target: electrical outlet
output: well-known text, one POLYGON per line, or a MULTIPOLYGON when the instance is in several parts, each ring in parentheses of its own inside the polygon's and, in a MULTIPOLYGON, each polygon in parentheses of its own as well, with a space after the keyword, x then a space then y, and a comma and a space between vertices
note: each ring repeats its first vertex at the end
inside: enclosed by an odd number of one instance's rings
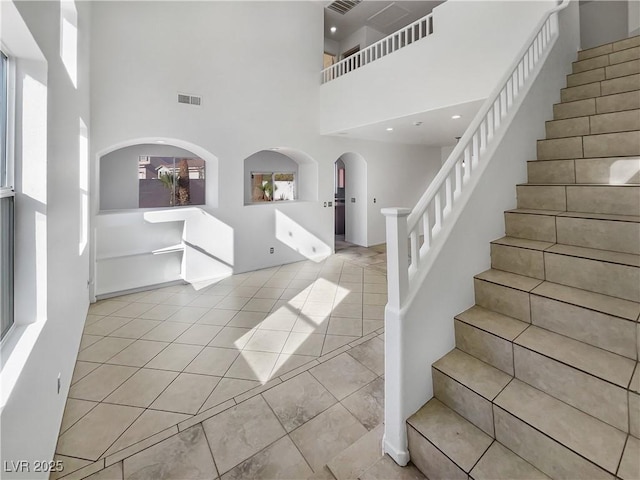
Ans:
POLYGON ((328 206, 331 207, 333 206, 333 202, 328 202, 328 206))
POLYGON ((377 201, 376 198, 374 198, 373 201, 374 205, 377 201))
POLYGON ((351 197, 351 203, 356 203, 356 199, 353 197, 351 197))
POLYGON ((274 247, 270 247, 269 252, 270 254, 274 254, 274 247))
POLYGON ((326 209, 327 205, 327 202, 324 202, 324 206, 326 209))

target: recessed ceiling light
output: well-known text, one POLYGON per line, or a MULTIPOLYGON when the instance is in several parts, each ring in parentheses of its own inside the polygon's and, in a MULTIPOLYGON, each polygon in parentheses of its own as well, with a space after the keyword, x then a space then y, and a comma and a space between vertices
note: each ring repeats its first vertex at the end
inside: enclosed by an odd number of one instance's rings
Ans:
POLYGON ((334 26, 333 25, 330 29, 331 33, 335 33, 337 30, 338 29, 334 26))
POLYGON ((156 143, 160 144, 164 144, 167 142, 163 140, 157 140, 156 143))
POLYGON ((386 127, 386 131, 393 131, 393 128, 392 127, 388 127, 387 129, 386 127))
POLYGON ((414 127, 415 126, 419 126, 422 125, 423 122, 421 121, 417 121, 413 122, 414 127))
POLYGON ((457 115, 454 115, 450 118, 454 119, 458 119, 461 118, 461 115, 455 114, 457 115))

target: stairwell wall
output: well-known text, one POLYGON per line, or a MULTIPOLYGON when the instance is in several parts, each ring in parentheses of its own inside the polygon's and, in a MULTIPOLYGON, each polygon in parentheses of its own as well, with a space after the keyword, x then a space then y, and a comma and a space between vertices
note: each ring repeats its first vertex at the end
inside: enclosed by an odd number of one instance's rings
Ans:
MULTIPOLYGON (((560 93, 579 46, 579 24, 577 1, 560 13, 560 35, 545 64, 495 152, 490 164, 479 182, 415 298, 402 319, 401 361, 404 366, 401 382, 401 417, 406 419, 420 408, 433 394, 430 365, 455 347, 453 317, 474 304, 473 276, 491 267, 489 242, 504 235, 503 211, 516 207, 516 184, 526 182, 526 160, 536 159, 536 139, 544 137, 544 122, 552 117, 552 104, 559 101, 560 93)), ((392 445, 399 453, 403 450, 392 445)))

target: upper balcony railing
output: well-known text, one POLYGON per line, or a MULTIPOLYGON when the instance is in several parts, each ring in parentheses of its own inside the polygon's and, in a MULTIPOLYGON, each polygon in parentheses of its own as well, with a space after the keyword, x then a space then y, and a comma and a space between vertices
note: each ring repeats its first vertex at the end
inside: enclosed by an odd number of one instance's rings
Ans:
POLYGON ((383 57, 404 47, 424 38, 433 33, 433 17, 431 13, 424 17, 382 39, 375 43, 356 53, 325 69, 321 72, 322 76, 322 84, 326 83, 354 70, 383 57))

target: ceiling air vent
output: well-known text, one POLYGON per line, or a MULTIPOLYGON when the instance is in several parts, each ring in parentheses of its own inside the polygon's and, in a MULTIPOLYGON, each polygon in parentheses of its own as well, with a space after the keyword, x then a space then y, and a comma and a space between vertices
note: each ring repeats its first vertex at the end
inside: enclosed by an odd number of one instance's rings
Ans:
POLYGON ((363 0, 336 0, 327 6, 327 8, 337 12, 343 15, 347 13, 363 0))
POLYGON ((188 104, 193 105, 200 106, 202 98, 199 96, 190 95, 184 94, 178 94, 178 103, 188 104))

